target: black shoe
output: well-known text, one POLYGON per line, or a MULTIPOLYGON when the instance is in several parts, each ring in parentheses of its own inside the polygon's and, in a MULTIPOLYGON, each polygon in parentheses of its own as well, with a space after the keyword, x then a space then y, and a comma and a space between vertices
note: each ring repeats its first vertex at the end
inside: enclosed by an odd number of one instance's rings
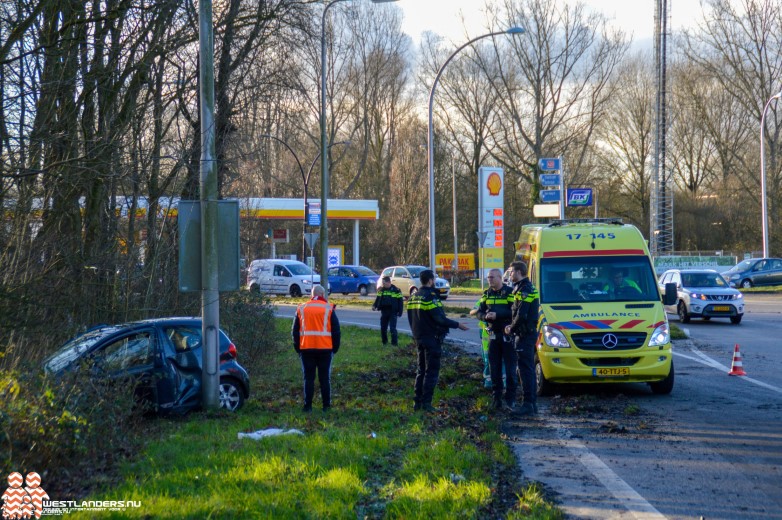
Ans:
POLYGON ((398 346, 398 343, 396 342, 392 342, 391 345, 394 346, 398 346))
POLYGON ((422 410, 428 413, 437 413, 441 410, 431 405, 431 404, 426 403, 428 404, 423 404, 421 408, 422 410))
POLYGON ((515 402, 512 400, 507 400, 509 401, 505 401, 504 408, 506 411, 513 412, 515 409, 515 402))
POLYGON ((422 407, 422 406, 420 402, 415 402, 414 407, 414 411, 421 411, 422 407))
POLYGON ((325 405, 322 407, 322 411, 324 412, 328 412, 331 408, 331 405, 325 405))
POLYGON ((312 406, 310 405, 304 405, 302 409, 303 412, 311 412, 312 410, 312 406))
POLYGON ((503 408, 503 404, 501 399, 494 398, 492 405, 492 409, 496 411, 501 411, 503 408))

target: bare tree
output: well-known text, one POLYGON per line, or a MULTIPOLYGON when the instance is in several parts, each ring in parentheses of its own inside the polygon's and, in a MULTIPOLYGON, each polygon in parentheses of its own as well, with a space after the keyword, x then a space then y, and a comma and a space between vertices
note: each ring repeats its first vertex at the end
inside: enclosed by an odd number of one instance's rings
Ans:
MULTIPOLYGON (((702 26, 685 35, 685 55, 711 79, 719 84, 727 95, 732 97, 736 107, 741 113, 751 115, 757 125, 766 102, 779 90, 779 79, 782 74, 782 33, 778 30, 782 22, 782 6, 777 2, 766 0, 744 0, 737 2, 726 0, 709 0, 708 13, 702 26)), ((782 184, 782 163, 780 159, 782 126, 779 122, 779 108, 773 103, 765 119, 766 127, 764 131, 766 142, 769 207, 769 221, 770 231, 774 229, 780 216, 780 188, 782 184)), ((754 188, 747 192, 755 199, 759 191, 759 149, 752 147, 744 151, 737 160, 731 160, 732 172, 754 188)), ((782 238, 770 232, 772 248, 779 249, 782 238)), ((723 159, 727 159, 726 147, 723 143, 722 149, 723 159)))

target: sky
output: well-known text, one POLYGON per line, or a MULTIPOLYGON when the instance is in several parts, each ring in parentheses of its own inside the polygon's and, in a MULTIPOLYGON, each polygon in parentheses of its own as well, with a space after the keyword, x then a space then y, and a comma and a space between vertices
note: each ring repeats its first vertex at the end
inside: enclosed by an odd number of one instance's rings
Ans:
MULTIPOLYGON (((485 32, 485 17, 483 13, 484 0, 399 0, 394 4, 401 8, 404 15, 402 30, 413 38, 415 46, 420 42, 422 31, 432 31, 456 43, 466 41, 460 15, 463 15, 467 23, 468 34, 473 37, 485 32)), ((634 46, 652 44, 654 21, 655 0, 582 0, 585 5, 602 13, 609 19, 610 23, 633 35, 634 46)), ((674 30, 689 27, 701 18, 700 0, 668 0, 671 27, 674 30)))

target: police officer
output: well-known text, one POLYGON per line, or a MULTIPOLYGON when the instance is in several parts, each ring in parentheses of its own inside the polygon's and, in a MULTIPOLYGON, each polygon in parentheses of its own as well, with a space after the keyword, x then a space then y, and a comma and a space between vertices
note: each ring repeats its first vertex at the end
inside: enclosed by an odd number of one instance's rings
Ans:
POLYGON ((537 325, 539 310, 539 298, 537 290, 529 279, 527 266, 524 262, 516 261, 511 264, 512 270, 513 292, 514 300, 512 321, 505 329, 506 333, 515 336, 515 347, 518 359, 518 368, 522 383, 523 397, 523 405, 515 410, 516 415, 530 415, 537 412, 536 398, 537 394, 535 368, 535 348, 538 334, 537 325))
POLYGON ((311 299, 298 307, 292 329, 292 336, 295 350, 300 355, 304 382, 304 405, 302 411, 311 412, 314 390, 314 379, 317 372, 321 393, 323 410, 327 411, 331 406, 331 393, 330 382, 331 364, 333 356, 339 350, 341 337, 339 321, 337 317, 333 306, 325 299, 325 289, 320 285, 314 285, 311 291, 311 299))
POLYGON ((415 403, 414 410, 419 411, 434 412, 439 411, 432 406, 433 392, 438 381, 442 348, 442 341, 450 328, 458 328, 462 330, 469 330, 466 325, 447 318, 445 314, 437 293, 434 289, 435 275, 432 270, 426 269, 420 273, 421 286, 418 292, 410 297, 407 306, 408 319, 418 352, 418 367, 415 383, 415 403))
POLYGON ((486 329, 489 339, 489 361, 493 393, 493 410, 503 410, 503 398, 505 409, 514 410, 516 391, 516 377, 507 377, 504 386, 502 375, 504 366, 506 374, 514 374, 517 361, 513 343, 510 340, 510 336, 504 333, 504 329, 511 323, 514 298, 511 288, 502 282, 502 272, 498 269, 491 269, 487 277, 489 286, 484 292, 479 302, 478 318, 486 323, 486 329))
POLYGON ((390 276, 384 276, 382 279, 382 286, 377 292, 377 296, 371 309, 381 311, 380 328, 381 326, 381 339, 384 346, 388 343, 387 330, 390 328, 392 346, 398 346, 397 322, 397 318, 402 316, 403 308, 403 297, 401 292, 396 286, 392 284, 390 276))

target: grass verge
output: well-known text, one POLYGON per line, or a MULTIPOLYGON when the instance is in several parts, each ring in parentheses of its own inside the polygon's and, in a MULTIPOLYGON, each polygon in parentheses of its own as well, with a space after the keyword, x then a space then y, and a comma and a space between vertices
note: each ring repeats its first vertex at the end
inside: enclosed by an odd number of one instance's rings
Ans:
MULTIPOLYGON (((237 414, 203 412, 177 420, 158 420, 150 430, 147 445, 135 459, 122 465, 118 482, 91 499, 140 501, 141 507, 116 513, 124 518, 479 518, 524 517, 526 511, 551 509, 535 518, 562 518, 557 511, 543 501, 537 487, 522 484, 515 458, 502 437, 497 420, 488 413, 489 396, 481 387, 482 378, 476 360, 452 348, 444 356, 435 403, 442 411, 429 415, 412 412, 412 390, 415 371, 415 353, 412 345, 390 348, 381 346, 377 332, 344 327, 342 348, 332 364, 333 410, 301 413, 301 372, 298 358, 288 344, 276 347, 252 373, 253 396, 237 414), (273 437, 258 441, 236 438, 239 432, 270 428, 298 429, 304 434, 273 437)), ((276 335, 288 336, 290 320, 277 320, 276 335)))

